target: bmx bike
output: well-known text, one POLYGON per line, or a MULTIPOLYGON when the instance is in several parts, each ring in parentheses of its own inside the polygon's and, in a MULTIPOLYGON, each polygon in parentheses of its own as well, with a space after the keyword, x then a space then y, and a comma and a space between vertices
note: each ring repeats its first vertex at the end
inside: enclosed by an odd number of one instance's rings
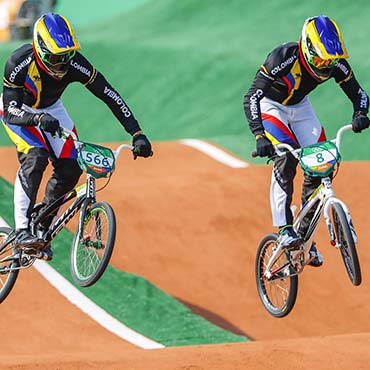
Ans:
POLYGON ((77 160, 81 168, 86 174, 86 181, 57 199, 47 206, 42 203, 36 204, 31 215, 30 228, 34 235, 38 236, 40 242, 38 246, 17 247, 15 243, 16 231, 8 227, 0 227, 0 303, 6 299, 16 282, 20 270, 30 268, 37 259, 44 259, 43 251, 74 216, 80 211, 78 226, 72 241, 70 257, 70 272, 75 283, 82 287, 88 287, 97 282, 104 272, 110 260, 114 247, 116 232, 116 221, 113 209, 107 202, 96 200, 96 192, 103 189, 107 184, 100 189, 96 191, 96 178, 106 178, 108 183, 115 168, 115 163, 122 149, 129 149, 135 153, 135 148, 127 144, 121 144, 116 150, 78 140, 72 131, 61 129, 60 136, 66 140, 73 140, 78 156, 77 160), (55 216, 60 208, 73 199, 73 203, 60 215, 55 216), (42 225, 43 221, 54 216, 51 224, 46 230, 42 225))
POLYGON ((304 268, 313 258, 309 252, 311 246, 314 241, 315 233, 320 220, 323 216, 327 226, 330 238, 330 244, 339 249, 349 278, 353 285, 357 286, 361 284, 361 270, 356 248, 357 238, 348 207, 339 199, 335 195, 332 184, 332 174, 338 171, 341 158, 340 153, 341 138, 344 132, 351 129, 352 125, 345 125, 338 130, 335 139, 296 149, 287 144, 280 143, 275 146, 276 155, 281 156, 291 153, 298 161, 302 169, 307 175, 321 177, 321 183, 303 205, 293 221, 293 228, 297 233, 306 215, 314 214, 309 220, 309 224, 304 235, 302 235, 302 244, 294 248, 289 248, 289 245, 284 244, 284 237, 275 233, 268 234, 261 241, 257 251, 255 267, 256 281, 258 293, 264 307, 272 316, 280 318, 289 314, 294 306, 296 301, 298 290, 298 275, 303 272, 304 268))

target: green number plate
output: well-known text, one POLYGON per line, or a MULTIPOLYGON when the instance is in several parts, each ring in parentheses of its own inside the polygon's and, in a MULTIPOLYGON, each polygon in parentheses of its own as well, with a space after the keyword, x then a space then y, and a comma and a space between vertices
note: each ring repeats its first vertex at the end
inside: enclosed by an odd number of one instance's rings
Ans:
POLYGON ((114 171, 115 165, 115 158, 113 153, 111 149, 94 144, 83 143, 78 151, 78 162, 82 170, 86 171, 88 173, 96 178, 107 177, 110 173, 114 171))
POLYGON ((326 141, 322 142, 308 146, 302 149, 299 160, 301 166, 305 173, 311 176, 318 177, 325 177, 334 171, 336 164, 339 163, 341 158, 338 150, 336 146, 332 141, 326 141))

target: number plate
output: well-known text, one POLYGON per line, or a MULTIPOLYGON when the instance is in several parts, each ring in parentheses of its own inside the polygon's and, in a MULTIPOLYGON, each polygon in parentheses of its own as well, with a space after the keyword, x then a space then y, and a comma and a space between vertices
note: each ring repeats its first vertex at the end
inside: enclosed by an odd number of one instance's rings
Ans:
POLYGON ((334 171, 335 165, 340 162, 340 155, 337 148, 334 143, 330 141, 326 141, 309 146, 303 148, 300 154, 300 164, 302 168, 308 175, 312 176, 321 177, 325 177, 334 171))
POLYGON ((85 143, 79 148, 78 158, 78 162, 81 168, 88 173, 97 178, 102 177, 106 177, 114 170, 115 162, 115 158, 113 153, 111 149, 94 144, 85 143))

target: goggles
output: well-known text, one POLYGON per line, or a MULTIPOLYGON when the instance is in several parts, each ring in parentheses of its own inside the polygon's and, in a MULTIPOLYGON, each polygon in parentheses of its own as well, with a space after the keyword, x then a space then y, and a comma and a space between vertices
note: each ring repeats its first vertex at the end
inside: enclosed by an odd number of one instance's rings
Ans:
POLYGON ((321 69, 326 68, 330 68, 334 66, 339 60, 339 58, 333 59, 323 59, 317 56, 311 56, 309 59, 309 63, 316 68, 321 69))
POLYGON ((74 56, 76 52, 76 50, 72 50, 56 54, 51 53, 47 48, 41 37, 38 37, 38 42, 40 47, 40 51, 39 55, 42 61, 50 65, 56 66, 60 65, 64 65, 68 63, 74 56))
POLYGON ((41 56, 42 61, 54 66, 59 65, 67 64, 74 56, 76 52, 75 50, 69 52, 58 54, 43 53, 41 56))

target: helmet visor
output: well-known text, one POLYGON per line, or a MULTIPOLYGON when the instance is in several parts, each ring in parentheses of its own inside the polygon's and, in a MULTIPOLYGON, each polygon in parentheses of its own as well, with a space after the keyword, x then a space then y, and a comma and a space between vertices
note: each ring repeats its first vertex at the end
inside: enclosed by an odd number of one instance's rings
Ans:
POLYGON ((324 59, 318 56, 312 44, 311 40, 307 37, 306 42, 307 54, 305 54, 309 57, 307 58, 309 63, 314 67, 318 69, 325 69, 333 67, 337 62, 338 62, 339 58, 328 59, 324 59))

